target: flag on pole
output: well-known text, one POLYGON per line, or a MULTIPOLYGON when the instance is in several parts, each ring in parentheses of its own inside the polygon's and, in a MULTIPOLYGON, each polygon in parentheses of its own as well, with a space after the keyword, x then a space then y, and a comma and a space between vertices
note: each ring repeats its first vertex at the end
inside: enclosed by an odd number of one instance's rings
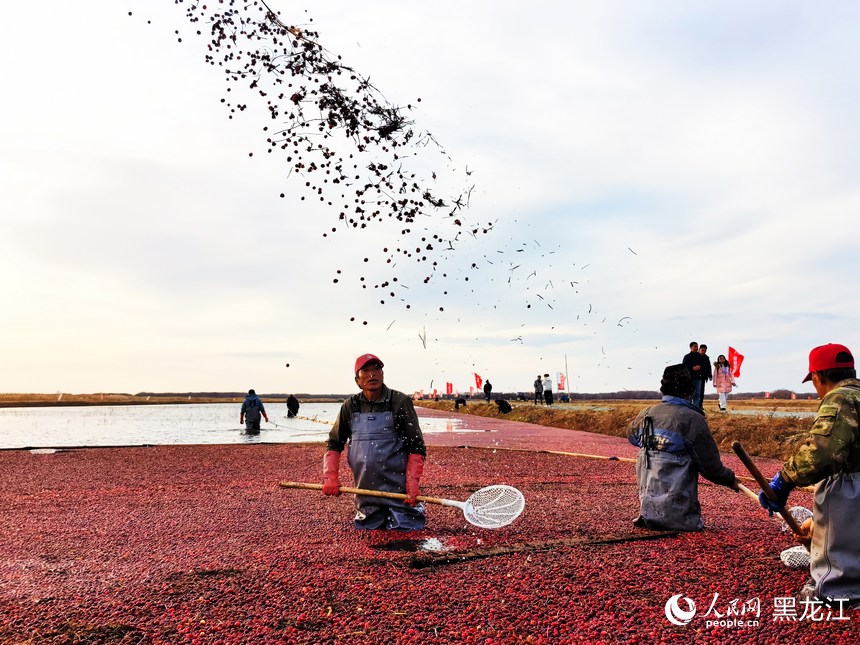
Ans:
POLYGON ((476 389, 472 386, 469 387, 470 396, 474 395, 474 390, 476 389))
POLYGON ((446 382, 446 394, 450 395, 453 394, 453 384, 449 382, 446 382))
POLYGON ((732 370, 733 377, 740 377, 740 371, 741 365, 744 359, 744 356, 738 352, 731 346, 728 349, 728 360, 732 370))
POLYGON ((558 389, 559 391, 564 390, 565 390, 565 374, 560 372, 557 372, 557 377, 558 389))
POLYGON ((475 387, 480 390, 481 389, 483 380, 481 376, 476 373, 474 373, 475 381, 476 385, 475 387))

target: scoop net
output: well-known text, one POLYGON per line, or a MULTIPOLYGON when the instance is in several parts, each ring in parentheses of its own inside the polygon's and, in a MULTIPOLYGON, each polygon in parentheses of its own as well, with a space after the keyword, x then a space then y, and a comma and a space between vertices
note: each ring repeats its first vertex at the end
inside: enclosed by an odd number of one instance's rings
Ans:
MULTIPOLYGON (((789 509, 789 513, 799 525, 801 525, 809 518, 813 517, 813 513, 810 509, 800 506, 795 506, 789 509)), ((783 520, 781 524, 781 530, 784 532, 789 532, 791 530, 787 523, 783 520)))
POLYGON ((519 490, 511 486, 505 485, 492 485, 475 491, 466 501, 463 510, 465 517, 472 524, 484 528, 490 529, 503 527, 514 521, 522 512, 525 506, 525 498, 519 490))
POLYGON ((810 553, 802 546, 795 546, 784 550, 781 552, 780 557, 781 561, 788 567, 796 569, 804 569, 809 567, 810 563, 810 553))
MULTIPOLYGON (((782 551, 780 555, 780 561, 790 568, 799 569, 809 568, 810 563, 810 554, 808 549, 803 546, 794 546, 782 551)), ((800 525, 813 516, 813 512, 809 509, 801 506, 796 506, 789 509, 789 513, 795 520, 800 525)), ((783 521, 781 527, 782 531, 787 532, 791 531, 790 527, 783 521)))

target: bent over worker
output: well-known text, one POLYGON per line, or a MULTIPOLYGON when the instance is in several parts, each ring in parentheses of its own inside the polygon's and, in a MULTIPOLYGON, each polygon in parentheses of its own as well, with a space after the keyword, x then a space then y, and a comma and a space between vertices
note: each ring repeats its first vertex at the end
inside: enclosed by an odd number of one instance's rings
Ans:
POLYGON ((403 493, 408 496, 405 501, 369 496, 357 495, 354 524, 357 529, 422 530, 425 525, 425 511, 423 503, 417 501, 420 479, 423 472, 426 450, 417 415, 410 397, 384 385, 383 362, 374 354, 364 354, 357 358, 354 365, 355 381, 361 391, 344 402, 328 438, 328 449, 324 458, 324 478, 323 493, 327 495, 339 494, 340 483, 339 476, 340 455, 348 441, 349 445, 347 458, 357 488, 403 493))
POLYGON ((803 382, 811 381, 821 400, 815 420, 803 444, 783 465, 773 478, 770 485, 778 501, 773 502, 760 493, 761 505, 772 512, 785 506, 790 491, 797 486, 815 485, 810 551, 810 581, 800 591, 801 596, 821 599, 845 599, 853 605, 860 605, 860 382, 857 378, 853 355, 845 345, 831 343, 811 349, 808 372, 803 382))
POLYGON ((663 395, 661 402, 642 411, 628 428, 628 440, 641 449, 637 457, 636 470, 639 489, 640 515, 634 522, 637 527, 667 530, 698 531, 704 528, 698 496, 698 478, 700 474, 714 483, 739 491, 734 472, 722 463, 719 451, 701 409, 689 401, 695 385, 689 371, 682 363, 664 369, 660 390, 663 395))

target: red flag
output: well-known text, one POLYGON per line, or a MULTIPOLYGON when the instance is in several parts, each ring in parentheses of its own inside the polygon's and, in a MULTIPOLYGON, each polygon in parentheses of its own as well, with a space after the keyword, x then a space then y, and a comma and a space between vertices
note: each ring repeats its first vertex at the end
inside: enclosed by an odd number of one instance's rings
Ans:
POLYGON ((732 370, 733 377, 740 377, 740 371, 741 365, 744 359, 744 356, 736 351, 731 345, 728 349, 728 360, 732 370))
POLYGON ((446 382, 446 394, 450 395, 453 394, 453 384, 449 382, 446 382))
POLYGON ((557 372, 557 377, 558 389, 559 391, 564 390, 565 390, 565 376, 562 372, 557 372))
POLYGON ((476 388, 481 390, 483 380, 481 376, 476 373, 474 374, 475 378, 476 388))

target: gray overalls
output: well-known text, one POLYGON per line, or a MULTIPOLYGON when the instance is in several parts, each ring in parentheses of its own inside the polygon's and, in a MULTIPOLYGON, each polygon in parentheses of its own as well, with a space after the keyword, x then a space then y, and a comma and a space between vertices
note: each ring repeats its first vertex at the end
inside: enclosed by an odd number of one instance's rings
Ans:
MULTIPOLYGON (((351 433, 347 459, 354 476, 356 487, 390 492, 405 493, 405 474, 408 455, 404 448, 404 442, 395 430, 393 411, 387 410, 380 412, 353 413, 351 419, 351 433)), ((418 503, 414 509, 399 500, 357 495, 355 499, 357 513, 354 522, 357 529, 385 529, 407 531, 424 529, 425 525, 424 504, 418 503)))
MULTIPOLYGON (((636 470, 640 502, 640 514, 649 528, 663 530, 700 531, 704 528, 698 497, 698 485, 699 471, 689 451, 685 439, 680 433, 659 427, 654 427, 649 408, 643 421, 643 427, 637 435, 630 437, 630 441, 641 448, 636 460, 636 470)), ((686 407, 692 407, 685 400, 686 407)))
POLYGON ((847 598, 855 601, 860 599, 860 580, 855 576, 860 567, 860 482, 860 472, 835 474, 816 484, 813 512, 814 527, 810 558, 810 570, 815 583, 816 596, 820 598, 847 598))

